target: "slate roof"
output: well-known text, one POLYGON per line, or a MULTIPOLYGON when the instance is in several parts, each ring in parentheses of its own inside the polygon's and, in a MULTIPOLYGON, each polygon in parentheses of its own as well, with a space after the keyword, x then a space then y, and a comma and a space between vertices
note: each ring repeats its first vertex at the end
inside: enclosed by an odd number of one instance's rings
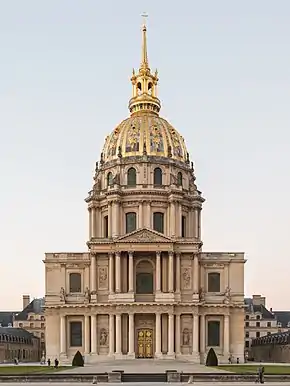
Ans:
POLYGON ((0 336, 2 335, 11 336, 28 340, 30 342, 32 342, 32 339, 40 339, 36 337, 31 333, 21 328, 5 327, 0 327, 0 336))
POLYGON ((287 328, 288 321, 289 323, 290 321, 290 312, 288 311, 273 311, 273 312, 276 317, 278 322, 280 322, 283 328, 287 328))
POLYGON ((28 318, 29 313, 33 313, 37 314, 45 312, 44 311, 44 298, 40 298, 38 299, 33 299, 21 312, 16 315, 15 316, 15 320, 22 321, 27 320, 28 318))
POLYGON ((253 299, 251 298, 245 298, 245 305, 247 306, 246 311, 247 313, 247 309, 252 313, 259 313, 262 315, 262 319, 269 319, 273 320, 275 319, 275 315, 268 310, 264 305, 254 305, 253 303, 253 299))
POLYGON ((12 311, 8 311, 6 312, 0 312, 0 323, 1 327, 9 327, 9 325, 13 326, 13 321, 16 315, 19 314, 19 311, 16 312, 12 311))

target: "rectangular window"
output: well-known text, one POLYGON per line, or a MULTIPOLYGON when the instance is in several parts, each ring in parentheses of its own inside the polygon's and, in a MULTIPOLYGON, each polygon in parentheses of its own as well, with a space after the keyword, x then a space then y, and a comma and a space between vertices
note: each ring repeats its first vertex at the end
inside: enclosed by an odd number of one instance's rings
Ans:
POLYGON ((260 336, 260 332, 256 332, 256 338, 259 338, 260 336))
POLYGON ((256 322, 256 327, 260 327, 260 322, 256 322))
POLYGON ((108 216, 104 216, 104 221, 103 219, 104 223, 104 237, 107 238, 108 238, 108 216))
POLYGON ((153 229, 157 231, 157 232, 164 233, 164 214, 160 212, 157 212, 153 213, 153 229))
POLYGON ((271 327, 271 322, 267 322, 267 327, 271 327))
POLYGON ((129 233, 134 231, 135 229, 136 231, 136 213, 132 212, 128 213, 126 213, 126 233, 129 233))
POLYGON ((82 322, 78 321, 74 322, 70 322, 70 346, 73 347, 81 347, 82 345, 82 322))
POLYGON ((247 330, 245 333, 246 338, 249 338, 249 332, 247 330))
POLYGON ((208 292, 220 292, 220 273, 216 272, 212 272, 208 274, 208 292))
POLYGON ((245 347, 248 348, 249 348, 249 341, 246 341, 245 343, 245 347))
POLYGON ((181 220, 182 222, 182 235, 181 235, 184 239, 186 236, 186 217, 184 216, 183 215, 181 220))
POLYGON ((249 322, 246 322, 245 325, 247 327, 249 327, 249 322))
POLYGON ((220 346, 220 322, 218 321, 209 321, 208 324, 207 345, 209 346, 213 346, 215 347, 220 346))

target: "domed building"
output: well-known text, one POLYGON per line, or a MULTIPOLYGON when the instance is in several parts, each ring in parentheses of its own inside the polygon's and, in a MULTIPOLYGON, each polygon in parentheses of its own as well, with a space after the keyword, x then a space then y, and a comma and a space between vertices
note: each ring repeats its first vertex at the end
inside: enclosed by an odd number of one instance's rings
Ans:
POLYGON ((101 360, 129 358, 184 359, 198 363, 204 363, 209 349, 214 348, 220 362, 228 362, 229 357, 242 363, 244 358, 244 253, 207 253, 202 251, 201 222, 201 211, 204 200, 196 185, 194 170, 183 138, 173 126, 159 115, 161 104, 157 94, 158 74, 150 71, 147 54, 146 25, 142 29, 142 58, 139 70, 132 73, 132 97, 129 102, 130 116, 119 124, 106 139, 99 161, 96 165, 93 187, 86 199, 89 215, 89 228, 88 251, 84 253, 46 253, 45 259, 46 303, 46 358, 59 358, 62 363, 70 362, 78 349, 83 354, 87 363, 93 363, 101 360))

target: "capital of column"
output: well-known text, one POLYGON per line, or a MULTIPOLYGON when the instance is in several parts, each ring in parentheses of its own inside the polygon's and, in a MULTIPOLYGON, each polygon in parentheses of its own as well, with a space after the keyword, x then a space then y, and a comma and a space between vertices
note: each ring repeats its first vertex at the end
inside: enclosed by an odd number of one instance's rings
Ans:
POLYGON ((121 256, 121 252, 120 251, 116 251, 115 254, 116 257, 120 257, 121 256))
POLYGON ((132 258, 134 254, 134 251, 130 251, 128 252, 129 258, 132 258))
POLYGON ((174 257, 174 252, 173 251, 169 251, 168 253, 169 257, 174 257))
POLYGON ((156 251, 156 257, 160 258, 161 254, 161 251, 156 251))

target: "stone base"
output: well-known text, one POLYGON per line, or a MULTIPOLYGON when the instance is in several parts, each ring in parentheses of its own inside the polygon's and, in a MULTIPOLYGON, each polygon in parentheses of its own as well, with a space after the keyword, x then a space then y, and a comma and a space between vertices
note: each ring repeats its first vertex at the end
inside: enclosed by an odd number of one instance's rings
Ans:
POLYGON ((194 303, 198 303, 200 299, 199 298, 199 294, 198 293, 194 293, 192 296, 192 300, 194 303))
POLYGON ((91 294, 91 299, 89 300, 93 303, 97 303, 97 294, 91 294))
POLYGON ((172 304, 175 300, 175 295, 172 291, 172 293, 168 293, 158 292, 155 295, 155 302, 159 303, 166 302, 164 303, 172 302, 172 304))
POLYGON ((116 303, 120 303, 124 302, 126 303, 135 302, 135 298, 134 293, 127 292, 129 293, 119 293, 109 294, 108 300, 111 302, 116 303))

